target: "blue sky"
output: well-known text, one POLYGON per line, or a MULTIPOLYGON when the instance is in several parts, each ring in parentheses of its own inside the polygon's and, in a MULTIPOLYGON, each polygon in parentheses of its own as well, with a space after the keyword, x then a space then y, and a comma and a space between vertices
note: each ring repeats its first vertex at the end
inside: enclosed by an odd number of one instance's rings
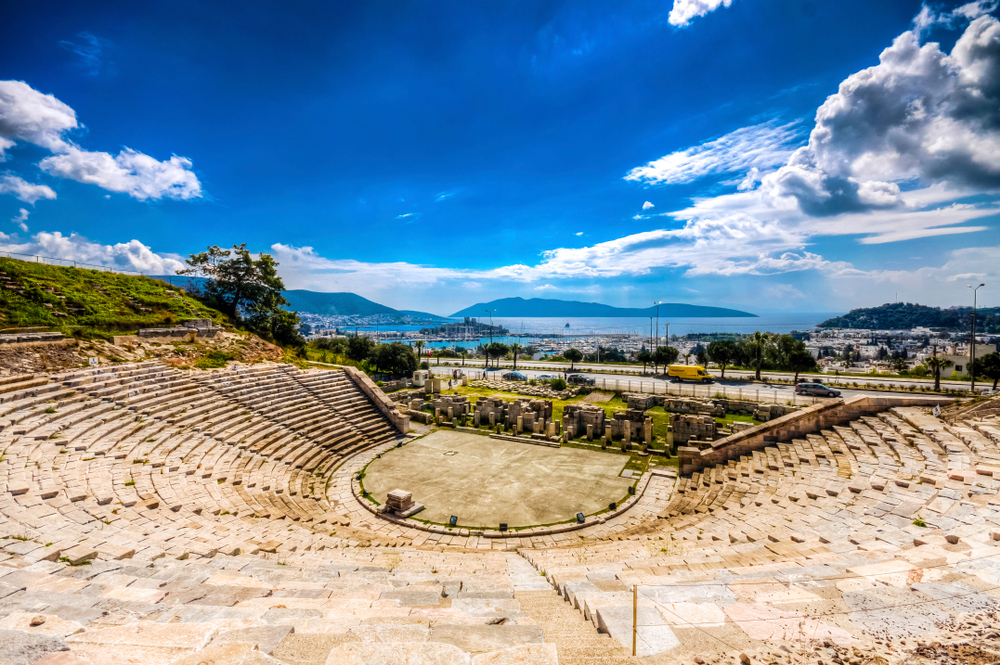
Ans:
POLYGON ((287 287, 354 292, 392 306, 447 314, 478 301, 515 295, 600 301, 618 306, 643 306, 656 300, 731 306, 752 311, 833 311, 899 299, 936 305, 965 304, 971 279, 995 284, 980 291, 982 304, 1000 305, 1000 26, 994 1, 934 4, 881 0, 662 0, 658 2, 531 2, 200 3, 20 3, 6 8, 0 38, 0 249, 168 273, 187 253, 239 241, 277 256, 287 287))

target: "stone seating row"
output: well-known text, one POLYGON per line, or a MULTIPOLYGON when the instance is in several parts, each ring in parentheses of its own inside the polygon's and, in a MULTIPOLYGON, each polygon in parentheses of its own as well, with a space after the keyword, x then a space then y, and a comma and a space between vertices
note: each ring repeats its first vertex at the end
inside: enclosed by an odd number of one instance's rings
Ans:
MULTIPOLYGON (((331 663, 433 662, 460 665, 521 662, 555 665, 558 661, 554 644, 546 644, 541 627, 523 610, 514 590, 526 587, 511 570, 514 563, 531 570, 517 554, 366 550, 339 550, 338 556, 318 564, 303 557, 285 559, 238 556, 209 559, 94 561, 85 567, 47 561, 30 562, 21 552, 28 550, 23 541, 0 539, 0 593, 0 636, 18 635, 18 647, 28 643, 43 657, 68 649, 77 662, 141 662, 151 665, 209 662, 301 663, 308 653, 308 662, 331 663), (256 661, 234 659, 252 653, 256 661)), ((0 639, 0 662, 9 646, 0 639)))
MULTIPOLYGON (((87 370, 53 377, 55 385, 70 391, 41 409, 33 402, 10 418, 0 434, 5 456, 0 464, 0 483, 7 492, 0 507, 12 533, 42 528, 47 532, 71 530, 75 538, 103 547, 108 556, 130 551, 154 557, 165 552, 177 556, 250 550, 277 537, 290 551, 371 540, 330 540, 324 473, 344 458, 337 449, 276 423, 162 365, 147 363, 101 371, 87 370), (310 530, 287 539, 287 524, 261 527, 266 519, 313 523, 326 533, 319 537, 310 530), (150 525, 146 531, 131 528, 135 525, 150 525)), ((374 443, 358 434, 347 453, 374 443)))
POLYGON ((993 421, 962 422, 949 427, 920 408, 898 408, 798 439, 782 442, 680 480, 660 520, 608 541, 571 547, 525 550, 525 555, 595 627, 627 641, 633 585, 638 584, 646 655, 704 642, 704 631, 736 625, 750 640, 809 640, 817 636, 845 644, 887 636, 898 649, 902 641, 920 633, 933 633, 958 617, 1000 610, 1000 473, 992 475, 997 443, 984 433, 997 424, 993 421), (804 624, 807 634, 795 634, 804 624))

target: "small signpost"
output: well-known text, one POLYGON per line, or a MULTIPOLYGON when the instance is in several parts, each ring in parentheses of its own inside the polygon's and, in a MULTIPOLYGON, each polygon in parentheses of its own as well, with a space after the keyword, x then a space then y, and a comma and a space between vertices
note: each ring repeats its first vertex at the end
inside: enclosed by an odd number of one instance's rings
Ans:
POLYGON ((99 358, 97 357, 89 357, 88 362, 89 362, 89 366, 98 366, 99 362, 99 358))

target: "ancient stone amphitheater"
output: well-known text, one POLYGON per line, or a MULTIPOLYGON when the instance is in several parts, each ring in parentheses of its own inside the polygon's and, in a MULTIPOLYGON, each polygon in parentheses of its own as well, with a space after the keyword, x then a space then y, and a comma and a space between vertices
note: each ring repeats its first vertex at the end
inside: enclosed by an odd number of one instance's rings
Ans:
POLYGON ((406 424, 370 383, 342 371, 303 371, 280 365, 195 373, 147 363, 0 379, 0 663, 34 665, 118 663, 436 664, 793 663, 997 662, 1000 658, 1000 424, 996 412, 971 410, 941 420, 921 406, 880 403, 820 405, 736 435, 707 450, 687 450, 681 475, 645 474, 628 508, 579 525, 505 533, 456 531, 385 518, 360 505, 352 478, 370 459, 406 440, 406 424))

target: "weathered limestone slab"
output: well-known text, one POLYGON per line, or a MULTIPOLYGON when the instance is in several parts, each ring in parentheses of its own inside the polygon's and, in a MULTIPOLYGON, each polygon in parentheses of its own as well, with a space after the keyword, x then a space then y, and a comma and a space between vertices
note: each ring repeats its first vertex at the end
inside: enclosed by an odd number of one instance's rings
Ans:
POLYGON ((558 657, 556 644, 546 643, 544 644, 530 644, 511 648, 500 651, 482 654, 474 657, 470 665, 558 665, 558 657))
MULTIPOLYGON (((655 607, 641 606, 637 609, 638 623, 636 646, 636 652, 638 657, 651 656, 668 651, 680 646, 680 642, 655 607)), ((605 632, 618 641, 631 652, 633 629, 633 607, 629 605, 611 605, 599 607, 596 611, 598 626, 601 632, 605 632)))
POLYGON ((535 625, 471 625, 457 626, 441 625, 430 629, 429 641, 454 645, 466 652, 474 654, 501 650, 522 644, 543 642, 542 627, 535 625))
POLYGON ((437 643, 370 644, 348 643, 331 649, 325 665, 470 665, 470 656, 454 645, 437 643))

